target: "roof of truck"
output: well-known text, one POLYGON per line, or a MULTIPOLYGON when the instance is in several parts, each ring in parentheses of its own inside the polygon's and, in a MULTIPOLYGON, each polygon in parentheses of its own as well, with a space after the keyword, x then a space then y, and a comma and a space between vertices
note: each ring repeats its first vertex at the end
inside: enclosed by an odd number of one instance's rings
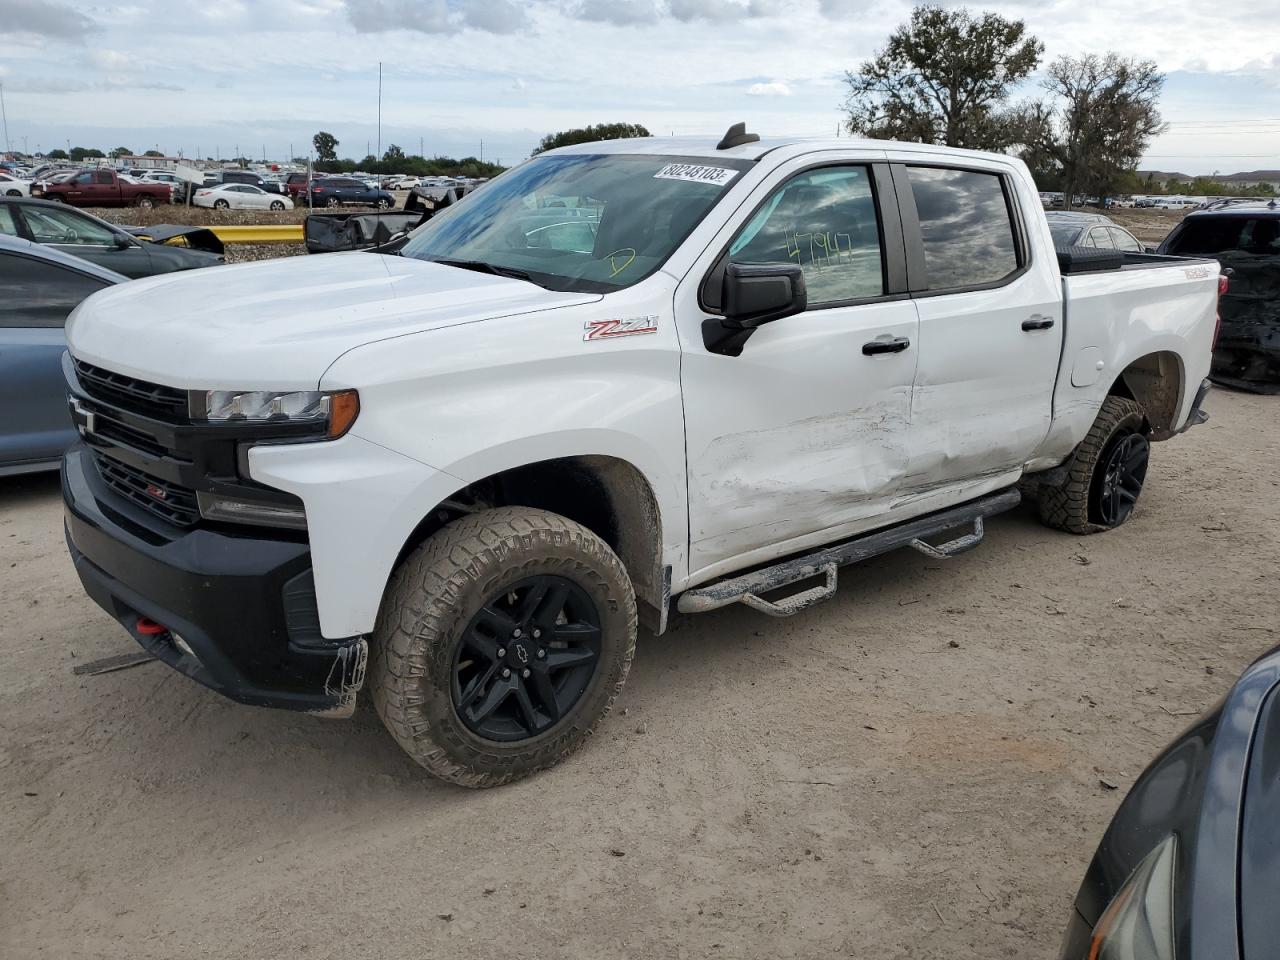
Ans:
POLYGON ((888 149, 903 149, 918 153, 935 153, 949 157, 963 156, 1010 161, 1015 159, 1006 155, 921 143, 852 138, 762 137, 757 141, 721 149, 719 136, 683 136, 679 137, 649 137, 596 141, 557 148, 547 153, 568 154, 649 154, 691 157, 722 158, 754 161, 775 150, 783 148, 803 147, 805 152, 831 150, 857 150, 880 151, 888 149))

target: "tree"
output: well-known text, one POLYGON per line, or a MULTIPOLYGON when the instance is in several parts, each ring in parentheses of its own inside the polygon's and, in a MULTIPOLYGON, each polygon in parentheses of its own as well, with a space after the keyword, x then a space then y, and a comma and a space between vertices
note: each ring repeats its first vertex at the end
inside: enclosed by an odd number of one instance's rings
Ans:
POLYGON ((640 124, 624 123, 609 123, 568 130, 544 136, 534 150, 533 155, 562 146, 606 140, 653 136, 650 132, 640 124))
POLYGON ((1164 130, 1157 104, 1165 79, 1153 62, 1128 58, 1110 52, 1104 56, 1060 57, 1050 65, 1043 85, 1050 95, 1049 99, 1023 107, 1020 142, 1024 145, 1023 158, 1034 172, 1052 171, 1060 176, 1067 206, 1075 195, 1082 192, 1104 197, 1132 183, 1127 174, 1135 170, 1152 137, 1164 130))
POLYGON ((86 148, 78 146, 71 149, 69 156, 72 161, 78 162, 92 158, 101 158, 105 156, 100 149, 92 148, 86 148))
POLYGON ((59 148, 56 148, 47 152, 46 158, 52 160, 69 160, 68 153, 59 148))
POLYGON ((153 149, 148 149, 143 154, 144 157, 162 157, 165 155, 163 153, 157 150, 153 149))
POLYGON ((1027 33, 1024 23, 987 12, 977 18, 966 9, 945 10, 932 4, 915 7, 909 23, 899 26, 876 57, 845 76, 848 93, 843 107, 848 111, 847 128, 852 133, 878 138, 937 143, 958 147, 1000 149, 1008 143, 1011 117, 1005 108, 1012 86, 1032 73, 1043 54, 1043 43, 1027 33))
POLYGON ((336 161, 336 149, 339 143, 336 137, 325 131, 320 131, 313 138, 313 144, 318 159, 322 161, 336 161))
POLYGON ((119 159, 125 156, 132 156, 133 152, 129 147, 119 146, 109 152, 108 156, 113 159, 119 159))
POLYGON ((393 166, 403 164, 406 158, 402 148, 394 144, 390 144, 384 154, 382 160, 382 164, 393 166))

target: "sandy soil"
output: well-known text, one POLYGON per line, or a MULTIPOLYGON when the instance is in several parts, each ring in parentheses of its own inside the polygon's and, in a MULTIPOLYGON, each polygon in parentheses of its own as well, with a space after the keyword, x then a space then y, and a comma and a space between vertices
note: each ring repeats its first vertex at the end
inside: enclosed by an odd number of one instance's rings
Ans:
POLYGON ((987 545, 946 564, 903 551, 846 571, 836 599, 790 621, 772 621, 740 608, 678 621, 666 637, 644 637, 620 705, 588 747, 562 766, 520 785, 477 794, 431 781, 398 751, 368 708, 349 721, 328 721, 230 704, 157 662, 102 676, 73 676, 76 664, 135 649, 120 628, 83 596, 64 551, 55 477, 0 480, 0 790, 0 955, 9 958, 517 958, 854 957, 861 958, 1054 957, 1073 893, 1100 833, 1143 764, 1198 712, 1220 697, 1246 663, 1276 642, 1277 571, 1280 567, 1280 433, 1276 400, 1218 391, 1210 396, 1211 423, 1157 449, 1139 514, 1122 530, 1084 539, 1044 530, 1025 508, 990 522, 987 545))

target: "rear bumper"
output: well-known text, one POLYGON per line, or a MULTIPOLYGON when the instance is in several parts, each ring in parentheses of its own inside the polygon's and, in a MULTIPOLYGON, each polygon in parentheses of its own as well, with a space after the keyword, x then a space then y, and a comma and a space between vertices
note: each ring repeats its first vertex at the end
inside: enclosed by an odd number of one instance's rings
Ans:
POLYGON ((114 618, 152 655, 215 691, 242 703, 348 716, 363 682, 367 645, 363 636, 331 641, 321 637, 312 581, 310 550, 307 542, 253 530, 178 529, 146 513, 105 487, 87 448, 79 443, 64 456, 62 476, 67 542, 78 574, 88 595, 114 618), (142 617, 168 628, 155 635, 138 629, 142 617))

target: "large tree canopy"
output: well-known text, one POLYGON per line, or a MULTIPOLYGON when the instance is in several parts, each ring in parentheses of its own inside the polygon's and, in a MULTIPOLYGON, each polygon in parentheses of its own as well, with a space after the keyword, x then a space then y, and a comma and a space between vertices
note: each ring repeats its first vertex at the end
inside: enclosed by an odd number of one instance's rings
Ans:
POLYGON ((640 124, 622 123, 595 124, 584 128, 572 129, 544 136, 533 152, 534 155, 552 149, 568 145, 606 140, 653 136, 650 132, 640 124))
POLYGON ((1026 32, 1025 23, 988 12, 976 17, 966 9, 945 10, 931 4, 915 7, 910 20, 891 35, 885 48, 855 71, 846 73, 848 126, 849 132, 877 138, 936 143, 975 149, 1003 147, 1008 141, 1010 116, 1005 106, 1013 85, 1030 75, 1039 62, 1044 44, 1026 32))
POLYGON ((1043 84, 1050 96, 1045 100, 1022 107, 1021 132, 1016 141, 1024 146, 1023 157, 1033 171, 1046 179, 1053 178, 1060 181, 1069 204, 1072 196, 1081 192, 1102 196, 1131 186, 1131 173, 1145 152, 1152 137, 1164 129, 1157 103, 1165 79, 1153 62, 1125 58, 1111 52, 1105 56, 1059 57, 1050 66, 1043 84))
POLYGON ((319 131, 313 138, 313 145, 318 159, 322 161, 336 161, 336 149, 339 143, 336 137, 327 131, 319 131))

